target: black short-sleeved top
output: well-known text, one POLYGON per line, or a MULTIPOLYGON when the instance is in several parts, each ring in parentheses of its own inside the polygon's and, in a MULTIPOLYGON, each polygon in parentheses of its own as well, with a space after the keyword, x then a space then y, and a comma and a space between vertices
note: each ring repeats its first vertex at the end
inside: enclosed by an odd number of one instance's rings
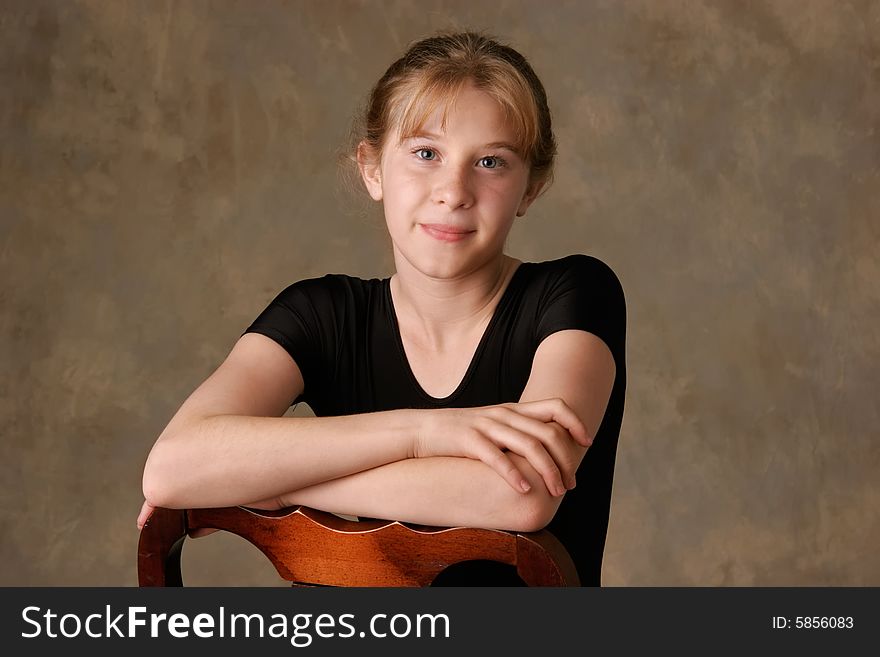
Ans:
MULTIPOLYGON (((577 254, 546 262, 522 262, 515 271, 496 308, 459 387, 442 400, 426 394, 410 369, 402 343, 390 290, 390 278, 366 280, 337 273, 300 281, 285 288, 245 331, 264 334, 285 348, 301 369, 305 390, 293 403, 305 401, 317 416, 344 415, 407 408, 471 407, 518 401, 527 383, 537 346, 549 335, 563 329, 580 329, 594 334, 608 345, 616 365, 616 376, 606 412, 593 444, 576 472, 578 485, 566 494, 548 529, 565 545, 574 560, 583 586, 600 585, 601 566, 609 517, 615 456, 623 413, 626 382, 625 357, 626 310, 623 289, 615 273, 596 257, 577 254)), ((501 585, 501 581, 487 580, 489 584, 501 585)), ((473 572, 465 583, 474 583, 473 572)), ((510 579, 507 570, 500 577, 510 579)))

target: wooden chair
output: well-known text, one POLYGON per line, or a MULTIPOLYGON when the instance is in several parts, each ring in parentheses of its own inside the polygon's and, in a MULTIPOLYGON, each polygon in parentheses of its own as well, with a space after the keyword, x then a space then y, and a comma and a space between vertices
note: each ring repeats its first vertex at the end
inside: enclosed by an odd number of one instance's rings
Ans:
POLYGON ((392 521, 372 520, 357 522, 307 507, 299 506, 277 511, 265 511, 242 507, 178 510, 157 508, 141 532, 138 551, 139 586, 183 586, 180 565, 181 550, 189 532, 201 529, 221 529, 245 538, 265 554, 283 579, 301 586, 317 585, 351 587, 428 587, 438 574, 453 564, 473 560, 488 560, 515 566, 517 574, 528 586, 580 586, 574 562, 561 543, 546 530, 530 533, 457 527, 439 528, 392 521))

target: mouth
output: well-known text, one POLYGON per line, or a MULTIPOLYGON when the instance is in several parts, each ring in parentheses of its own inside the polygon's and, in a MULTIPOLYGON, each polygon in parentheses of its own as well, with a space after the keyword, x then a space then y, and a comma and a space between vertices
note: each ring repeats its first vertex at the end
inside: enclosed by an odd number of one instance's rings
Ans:
POLYGON ((430 236, 438 240, 448 242, 454 242, 462 240, 475 233, 477 231, 441 224, 419 224, 422 229, 430 236))

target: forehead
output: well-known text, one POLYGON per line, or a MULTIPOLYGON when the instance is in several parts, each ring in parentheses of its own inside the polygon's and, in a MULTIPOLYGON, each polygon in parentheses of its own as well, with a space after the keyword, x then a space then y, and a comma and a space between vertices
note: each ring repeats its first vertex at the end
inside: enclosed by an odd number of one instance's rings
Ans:
POLYGON ((451 89, 429 88, 412 92, 399 102, 395 120, 398 143, 416 136, 431 134, 437 136, 452 133, 477 140, 482 143, 503 142, 510 144, 512 151, 522 154, 526 147, 518 130, 510 108, 494 95, 469 83, 462 83, 451 89))
POLYGON ((455 97, 435 106, 420 125, 413 124, 407 132, 412 134, 406 134, 401 131, 401 140, 416 134, 446 135, 450 133, 476 137, 484 136, 487 140, 512 140, 514 133, 514 127, 504 107, 494 98, 482 91, 475 89, 465 89, 455 97))

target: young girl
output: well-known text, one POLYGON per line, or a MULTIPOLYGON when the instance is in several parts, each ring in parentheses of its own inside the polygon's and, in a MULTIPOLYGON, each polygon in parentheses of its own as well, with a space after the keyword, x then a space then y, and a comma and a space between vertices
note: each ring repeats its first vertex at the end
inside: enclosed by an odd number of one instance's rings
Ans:
MULTIPOLYGON (((521 54, 479 34, 438 35, 418 42, 386 72, 372 91, 354 158, 369 195, 383 205, 397 272, 389 278, 365 280, 338 274, 296 282, 282 291, 244 332, 224 362, 184 403, 152 448, 142 479, 146 502, 137 523, 142 526, 154 506, 190 508, 236 505, 270 508, 304 505, 330 512, 440 526, 469 526, 533 532, 547 526, 572 554, 583 585, 599 585, 625 387, 625 306, 622 288, 612 270, 593 256, 573 255, 546 262, 522 262, 502 252, 514 220, 524 215, 551 177, 555 146, 544 88, 521 54), (281 417, 290 405, 305 400, 317 417, 281 417)), ((510 569, 479 562, 446 577, 443 584, 521 584, 510 569)))

